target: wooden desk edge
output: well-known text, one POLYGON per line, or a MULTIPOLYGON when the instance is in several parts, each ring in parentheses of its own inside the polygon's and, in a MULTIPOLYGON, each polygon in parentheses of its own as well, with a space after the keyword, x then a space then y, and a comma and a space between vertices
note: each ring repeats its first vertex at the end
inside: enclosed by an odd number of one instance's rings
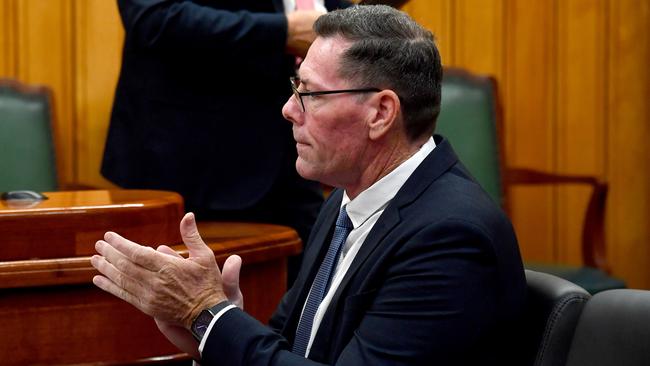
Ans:
MULTIPOLYGON (((75 284, 84 284, 92 282, 92 277, 98 273, 90 264, 90 256, 65 258, 0 262, 0 289, 66 285, 75 284)), ((229 255, 236 254, 241 255, 244 265, 261 262, 284 257, 300 253, 302 247, 300 239, 294 231, 288 230, 284 232, 270 234, 263 237, 249 237, 215 242, 207 239, 207 244, 214 252, 218 262, 221 266, 229 255)), ((171 247, 187 258, 188 253, 183 244, 171 247)))
MULTIPOLYGON (((187 354, 183 353, 179 353, 177 354, 144 358, 136 360, 129 361, 128 364, 130 366, 138 366, 171 365, 179 365, 182 363, 188 362, 193 359, 187 354)), ((108 361, 104 362, 96 362, 72 364, 67 366, 123 366, 127 364, 123 361, 108 361)))

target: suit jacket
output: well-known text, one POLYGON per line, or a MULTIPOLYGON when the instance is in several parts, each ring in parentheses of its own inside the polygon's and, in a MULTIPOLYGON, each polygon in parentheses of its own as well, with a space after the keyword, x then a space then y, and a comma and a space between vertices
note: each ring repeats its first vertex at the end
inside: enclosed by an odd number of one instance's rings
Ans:
MULTIPOLYGON (((282 0, 205 0, 187 1, 149 0, 118 0, 118 7, 126 31, 121 72, 116 90, 101 174, 122 187, 163 189, 181 192, 189 206, 218 210, 233 210, 247 208, 259 202, 283 174, 294 174, 296 152, 290 125, 281 115, 282 106, 292 93, 288 79, 293 73, 295 58, 286 54, 287 24, 282 0)), ((345 0, 325 0, 329 9, 350 5, 345 0)))
POLYGON ((238 309, 227 311, 216 323, 208 337, 203 352, 203 365, 309 365, 318 363, 344 365, 467 365, 506 364, 508 338, 522 308, 525 295, 525 278, 515 235, 508 219, 473 179, 459 161, 448 142, 436 136, 437 147, 418 167, 389 204, 369 234, 337 290, 317 332, 308 360, 289 352, 305 299, 330 239, 342 198, 342 191, 334 191, 321 211, 306 247, 303 265, 294 286, 284 297, 268 328, 238 309))

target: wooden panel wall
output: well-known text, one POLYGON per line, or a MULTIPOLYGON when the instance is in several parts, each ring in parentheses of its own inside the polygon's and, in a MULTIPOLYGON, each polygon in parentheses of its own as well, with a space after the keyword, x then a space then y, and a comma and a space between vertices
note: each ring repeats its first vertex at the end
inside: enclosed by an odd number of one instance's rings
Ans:
POLYGON ((98 174, 114 90, 119 70, 123 33, 115 1, 97 0, 0 0, 0 77, 12 77, 28 83, 45 84, 53 90, 55 104, 54 108, 58 124, 57 135, 61 149, 59 158, 62 162, 62 174, 64 182, 109 187, 109 183, 98 174))
POLYGON ((650 69, 650 1, 624 0, 608 2, 610 16, 608 20, 609 28, 604 33, 607 38, 606 47, 609 51, 605 67, 605 80, 607 84, 605 133, 607 137, 603 147, 605 151, 606 176, 611 185, 610 200, 608 211, 608 238, 610 245, 610 251, 616 273, 629 280, 632 285, 650 288, 650 143, 650 69))
POLYGON ((2 44, 9 47, 3 49, 3 64, 0 68, 3 72, 2 76, 14 77, 28 83, 48 84, 53 90, 56 96, 54 107, 59 123, 57 135, 61 145, 60 157, 63 177, 67 182, 73 179, 74 146, 72 136, 75 125, 73 117, 74 113, 72 101, 73 94, 72 73, 72 44, 69 40, 72 32, 71 21, 71 2, 62 0, 40 1, 28 0, 22 1, 5 1, 0 6, 3 13, 2 27, 4 31, 2 44))
POLYGON ((79 183, 106 187, 112 185, 99 174, 114 93, 120 66, 124 33, 119 17, 115 1, 97 0, 76 0, 74 20, 76 29, 74 41, 76 45, 75 52, 76 117, 79 122, 75 132, 77 154, 75 159, 76 181, 79 183))
MULTIPOLYGON (((607 213, 608 249, 614 272, 635 287, 650 288, 650 127, 650 0, 412 0, 403 8, 436 34, 445 65, 465 67, 475 72, 491 74, 497 78, 504 107, 506 156, 508 165, 536 168, 555 172, 597 175, 610 183, 607 213)), ((114 89, 119 69, 123 33, 114 0, 0 0, 0 76, 16 77, 27 82, 49 84, 54 90, 66 181, 106 187, 108 183, 98 174, 114 89)), ((577 187, 561 188, 528 187, 515 190, 512 196, 512 215, 525 259, 580 263, 579 236, 588 190, 577 187)))
MULTIPOLYGON (((412 0, 403 8, 436 34, 445 65, 467 68, 475 72, 491 74, 497 78, 504 109, 507 165, 529 167, 553 172, 595 175, 608 182, 610 187, 607 211, 607 227, 608 253, 615 275, 622 277, 633 287, 650 288, 650 150, 648 142, 650 132, 650 0, 412 0)), ((512 195, 512 218, 518 234, 524 257, 528 260, 580 263, 580 231, 589 192, 587 188, 573 187, 559 188, 516 188, 512 195)))

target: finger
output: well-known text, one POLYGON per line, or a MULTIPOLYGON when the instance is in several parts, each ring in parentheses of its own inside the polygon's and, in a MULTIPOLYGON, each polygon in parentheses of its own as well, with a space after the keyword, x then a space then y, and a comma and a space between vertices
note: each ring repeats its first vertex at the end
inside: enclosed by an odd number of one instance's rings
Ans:
POLYGON ((113 232, 107 232, 104 236, 105 242, 121 253, 131 261, 143 267, 152 271, 158 271, 163 266, 166 261, 160 258, 158 254, 153 248, 141 245, 124 238, 118 234, 113 232))
POLYGON ((230 255, 226 260, 223 266, 222 274, 222 278, 224 287, 237 288, 239 287, 239 283, 240 271, 242 263, 241 258, 237 255, 230 255))
MULTIPOLYGON (((109 263, 119 271, 135 278, 146 278, 149 274, 149 272, 155 271, 141 266, 119 251, 108 243, 100 240, 101 241, 96 242, 95 247, 96 251, 109 263)), ((149 249, 153 251, 150 247, 149 249)))
POLYGON ((180 258, 182 259, 183 257, 178 253, 176 251, 165 245, 159 245, 156 250, 159 252, 176 257, 180 258))
POLYGON ((190 258, 195 257, 204 257, 213 256, 212 252, 202 239, 198 231, 194 214, 190 212, 185 215, 181 221, 180 226, 180 231, 183 242, 187 246, 190 258))
POLYGON ((136 279, 127 275, 118 269, 103 257, 95 254, 91 259, 91 265, 95 268, 108 280, 109 280, 117 287, 139 299, 147 292, 140 282, 136 279))
POLYGON ((240 274, 242 262, 241 258, 237 255, 233 255, 227 258, 223 266, 222 274, 223 290, 229 300, 239 307, 243 309, 243 297, 239 285, 240 274))
POLYGON ((137 308, 141 311, 146 313, 144 308, 141 303, 138 296, 135 296, 122 288, 118 286, 108 278, 103 276, 97 275, 92 278, 93 284, 104 291, 109 293, 131 304, 137 308))

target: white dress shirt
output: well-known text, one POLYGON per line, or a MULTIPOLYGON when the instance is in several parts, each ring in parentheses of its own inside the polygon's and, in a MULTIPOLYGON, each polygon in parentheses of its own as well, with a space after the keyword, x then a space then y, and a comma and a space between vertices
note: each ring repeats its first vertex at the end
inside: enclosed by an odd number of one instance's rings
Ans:
POLYGON ((355 199, 350 200, 345 191, 342 199, 341 206, 346 205, 346 211, 353 224, 353 228, 343 246, 335 269, 332 275, 331 284, 320 305, 314 317, 310 338, 306 351, 305 357, 308 356, 314 339, 324 315, 338 287, 352 263, 366 238, 386 207, 406 181, 426 157, 436 146, 434 141, 431 137, 416 153, 374 184, 362 192, 355 199))
MULTIPOLYGON (((295 11, 296 5, 296 0, 283 0, 285 14, 288 14, 294 11, 295 11)), ((314 0, 314 10, 322 11, 323 12, 327 12, 327 10, 324 4, 324 0, 314 0)))

